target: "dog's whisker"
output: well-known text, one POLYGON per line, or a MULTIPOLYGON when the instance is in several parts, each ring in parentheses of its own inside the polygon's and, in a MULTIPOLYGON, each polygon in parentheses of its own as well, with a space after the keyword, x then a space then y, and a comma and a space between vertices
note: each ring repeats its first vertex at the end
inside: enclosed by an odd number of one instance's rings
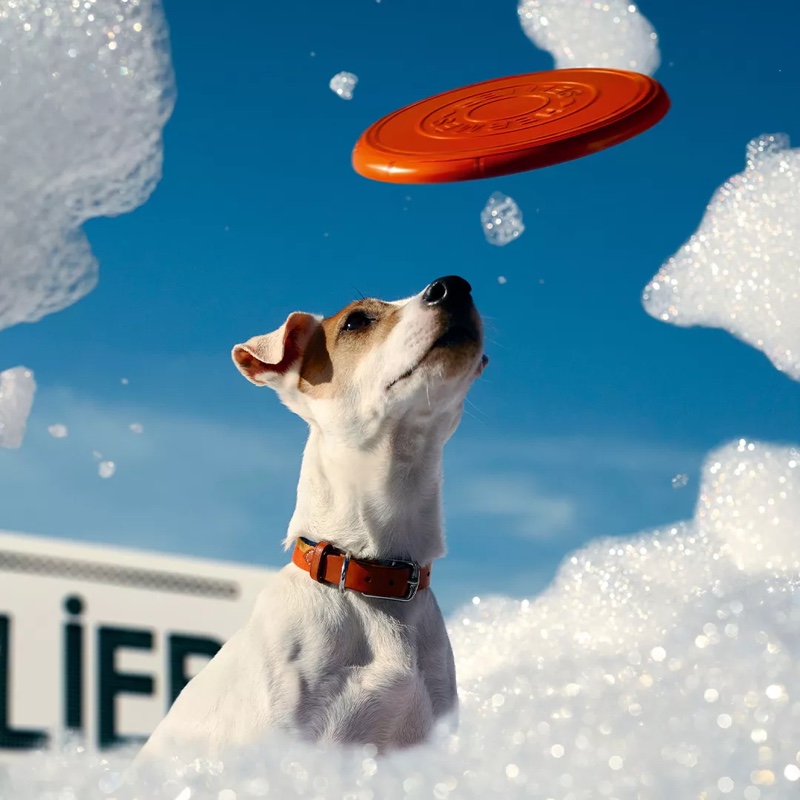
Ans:
POLYGON ((475 410, 475 412, 484 416, 484 418, 488 418, 488 414, 482 411, 483 410, 467 397, 464 401, 475 410))
POLYGON ((366 300, 367 299, 365 295, 356 287, 352 284, 350 284, 351 287, 358 297, 358 298, 362 300, 366 300))
POLYGON ((473 414, 466 408, 464 410, 464 414, 470 418, 474 420, 480 425, 485 426, 486 424, 486 420, 481 418, 477 415, 473 414))
POLYGON ((508 350, 510 346, 504 344, 500 341, 486 337, 486 341, 493 346, 503 350, 508 350))

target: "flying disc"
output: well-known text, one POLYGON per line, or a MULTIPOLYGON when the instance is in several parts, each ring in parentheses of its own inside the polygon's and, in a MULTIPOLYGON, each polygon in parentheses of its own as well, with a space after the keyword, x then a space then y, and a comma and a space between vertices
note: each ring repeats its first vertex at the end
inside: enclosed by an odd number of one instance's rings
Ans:
POLYGON ((661 121, 671 104, 664 88, 649 76, 623 70, 584 68, 533 73, 491 80, 449 91, 411 104, 380 119, 362 134, 352 152, 352 165, 360 175, 378 181, 409 184, 453 182, 498 176, 550 166, 598 152, 638 135, 661 121))

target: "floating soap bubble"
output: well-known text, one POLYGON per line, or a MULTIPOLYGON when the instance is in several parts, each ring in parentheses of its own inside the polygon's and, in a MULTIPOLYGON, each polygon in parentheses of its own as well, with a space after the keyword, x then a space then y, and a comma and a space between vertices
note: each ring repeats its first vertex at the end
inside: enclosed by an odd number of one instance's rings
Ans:
POLYGON ((158 0, 107 0, 99 2, 16 0, 0 10, 0 174, 0 329, 22 322, 34 322, 77 301, 96 286, 98 267, 81 225, 90 218, 123 214, 144 203, 162 175, 162 130, 173 108, 174 90, 165 20, 158 0))
POLYGON ((329 85, 331 90, 343 99, 348 100, 352 99, 354 90, 358 82, 358 78, 355 74, 348 72, 339 72, 330 81, 329 85))
POLYGON ((481 224, 487 241, 491 244, 498 246, 504 246, 520 237, 525 229, 521 211, 513 199, 499 192, 495 192, 490 197, 485 207, 481 213, 481 224))
POLYGON ((605 0, 601 2, 589 2, 585 0, 519 0, 518 14, 523 30, 536 46, 550 53, 554 57, 556 69, 583 67, 602 67, 629 70, 650 75, 654 74, 660 65, 658 37, 652 25, 634 4, 620 0, 605 0))
POLYGON ((59 423, 48 426, 47 430, 51 437, 59 439, 62 438, 66 438, 68 435, 68 426, 59 423))
POLYGON ((136 422, 129 424, 129 429, 132 433, 137 434, 141 434, 143 431, 143 424, 136 422))
POLYGON ((752 140, 747 147, 745 170, 729 179, 714 193, 698 229, 672 258, 666 262, 646 288, 643 295, 644 308, 655 318, 681 326, 701 325, 722 328, 765 353, 775 366, 796 380, 800 380, 800 176, 800 148, 790 148, 788 136, 775 133, 752 140))
POLYGON ((671 478, 671 484, 673 489, 678 489, 686 487, 689 481, 688 475, 680 473, 671 478))
POLYGON ((114 462, 109 460, 102 460, 98 466, 98 473, 101 478, 107 479, 111 477, 115 474, 116 466, 114 462))
POLYGON ((36 386, 35 380, 31 370, 20 366, 0 372, 0 447, 15 449, 21 446, 25 433, 27 421, 33 402, 36 386))

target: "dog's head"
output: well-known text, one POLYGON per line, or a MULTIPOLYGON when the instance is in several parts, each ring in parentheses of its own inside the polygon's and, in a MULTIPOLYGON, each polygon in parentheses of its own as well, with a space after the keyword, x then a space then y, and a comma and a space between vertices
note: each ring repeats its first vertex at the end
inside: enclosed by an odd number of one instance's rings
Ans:
POLYGON ((275 388, 284 404, 309 422, 333 433, 339 433, 356 445, 367 444, 396 420, 431 421, 433 430, 446 440, 458 425, 469 386, 489 361, 483 353, 483 324, 471 297, 471 285, 458 276, 449 276, 432 281, 420 294, 394 303, 371 299, 356 301, 329 318, 294 311, 279 329, 233 347, 233 361, 244 376, 254 384, 275 388))

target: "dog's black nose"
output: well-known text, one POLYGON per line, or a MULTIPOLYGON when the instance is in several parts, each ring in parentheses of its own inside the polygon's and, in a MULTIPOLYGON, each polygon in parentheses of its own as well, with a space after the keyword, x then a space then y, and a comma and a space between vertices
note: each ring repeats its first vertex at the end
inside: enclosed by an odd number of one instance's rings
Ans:
POLYGON ((422 300, 428 305, 434 306, 441 305, 456 305, 470 299, 472 286, 460 276, 447 276, 437 279, 427 286, 422 295, 422 300))

